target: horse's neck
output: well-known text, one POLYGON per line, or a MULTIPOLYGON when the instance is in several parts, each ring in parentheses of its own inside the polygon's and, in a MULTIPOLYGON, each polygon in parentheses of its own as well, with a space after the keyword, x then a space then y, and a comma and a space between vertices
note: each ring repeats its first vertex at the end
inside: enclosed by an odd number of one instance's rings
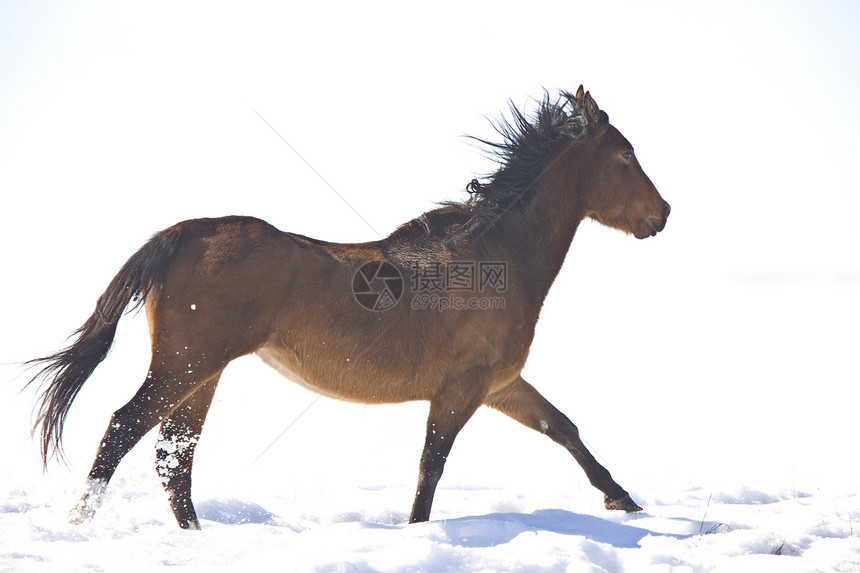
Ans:
POLYGON ((514 208, 495 225, 489 239, 498 242, 508 257, 509 272, 521 274, 519 278, 529 302, 539 309, 562 265, 583 215, 575 206, 576 190, 570 190, 541 187, 526 207, 521 210, 514 208))

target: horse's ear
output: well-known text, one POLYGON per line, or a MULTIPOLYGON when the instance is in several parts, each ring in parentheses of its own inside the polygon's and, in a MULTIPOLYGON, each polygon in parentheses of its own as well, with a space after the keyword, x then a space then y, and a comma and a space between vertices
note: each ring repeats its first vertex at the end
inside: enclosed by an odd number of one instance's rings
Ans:
POLYGON ((577 91, 575 96, 577 100, 582 100, 585 94, 583 85, 580 85, 577 91))
POLYGON ((585 92, 583 104, 586 118, 590 124, 598 124, 600 117, 600 110, 597 104, 590 94, 590 92, 585 92))

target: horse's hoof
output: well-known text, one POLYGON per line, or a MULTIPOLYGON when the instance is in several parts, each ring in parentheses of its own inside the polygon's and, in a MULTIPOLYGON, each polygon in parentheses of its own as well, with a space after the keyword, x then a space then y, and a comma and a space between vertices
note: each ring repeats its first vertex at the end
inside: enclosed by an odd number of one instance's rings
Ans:
POLYGON ((181 529, 192 531, 197 531, 201 530, 201 526, 199 522, 196 518, 192 518, 194 519, 185 520, 178 522, 181 529))
POLYGON ((83 492, 68 516, 69 523, 75 525, 79 525, 92 519, 100 503, 103 494, 107 486, 107 482, 103 480, 88 480, 85 488, 83 492))
POLYGON ((607 495, 605 498, 605 508, 608 510, 622 510, 628 513, 638 512, 644 509, 634 502, 628 494, 622 498, 615 500, 611 500, 607 495))

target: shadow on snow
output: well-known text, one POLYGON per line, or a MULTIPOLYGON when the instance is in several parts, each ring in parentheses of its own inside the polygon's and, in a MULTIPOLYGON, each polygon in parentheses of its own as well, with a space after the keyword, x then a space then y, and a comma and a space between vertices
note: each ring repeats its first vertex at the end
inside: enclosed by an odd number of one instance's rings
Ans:
POLYGON ((255 524, 272 525, 276 523, 276 516, 257 504, 233 499, 209 499, 196 504, 198 516, 203 519, 229 525, 255 524))
POLYGON ((488 547, 506 543, 525 532, 549 532, 558 534, 583 536, 594 541, 611 545, 617 548, 637 548, 641 540, 648 535, 662 536, 683 539, 694 535, 671 534, 656 532, 648 529, 617 523, 593 516, 579 514, 557 509, 536 510, 533 514, 509 513, 495 513, 477 517, 466 517, 444 521, 444 529, 452 545, 468 547, 488 547))
MULTIPOLYGON (((643 538, 649 535, 683 539, 709 533, 708 529, 720 525, 712 522, 690 522, 690 532, 697 529, 697 533, 684 534, 659 532, 651 529, 623 524, 594 516, 574 513, 559 509, 543 509, 530 514, 516 513, 493 513, 481 516, 464 517, 435 522, 441 525, 451 545, 466 547, 490 547, 507 543, 522 533, 532 532, 536 534, 542 532, 579 536, 618 548, 637 548, 643 538)), ((234 499, 210 499, 198 503, 198 513, 201 519, 229 525, 257 524, 262 525, 275 525, 279 523, 278 517, 257 504, 234 499)), ((399 530, 403 526, 362 521, 362 528, 399 530)))

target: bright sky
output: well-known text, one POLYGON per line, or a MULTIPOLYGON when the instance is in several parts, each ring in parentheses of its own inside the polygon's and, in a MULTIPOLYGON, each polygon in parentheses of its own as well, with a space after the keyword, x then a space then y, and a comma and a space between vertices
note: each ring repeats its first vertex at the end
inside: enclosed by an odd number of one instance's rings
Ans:
MULTIPOLYGON (((604 453, 629 434, 625 428, 600 429, 605 390, 646 407, 653 439, 694 430, 703 447, 683 454, 704 456, 728 471, 741 462, 736 445, 747 444, 749 461, 779 471, 780 443, 847 465, 844 472, 798 459, 796 464, 856 477, 856 463, 844 456, 839 441, 823 440, 796 421, 813 408, 818 432, 846 437, 853 429, 855 402, 844 398, 844 388, 855 382, 860 268, 860 5, 853 1, 505 2, 412 3, 326 2, 37 2, 5 0, 0 5, 0 189, 4 203, 0 239, 5 266, 0 307, 3 364, 50 353, 84 319, 116 270, 151 234, 183 219, 231 214, 255 215, 285 229, 328 240, 363 241, 385 234, 443 200, 465 198, 465 184, 494 166, 461 135, 493 136, 487 117, 497 117, 510 99, 521 107, 547 90, 587 88, 633 145, 645 170, 673 209, 666 231, 642 243, 595 224, 582 225, 542 317, 526 373, 550 398, 574 377, 583 394, 570 414, 598 437, 604 453)), ((120 352, 132 352, 145 369, 145 341, 116 345, 114 360, 96 373, 93 392, 115 391, 119 405, 141 379, 120 352)), ((654 463, 628 459, 631 468, 654 463)))
MULTIPOLYGON (((187 217, 254 214, 281 228, 331 240, 358 241, 376 238, 443 200, 460 198, 469 179, 494 167, 461 135, 492 135, 486 117, 496 117, 510 99, 521 107, 544 88, 574 90, 582 82, 636 148, 641 163, 674 210, 666 232, 646 248, 661 260, 715 274, 806 273, 855 277, 860 273, 860 111, 860 4, 853 2, 514 2, 436 3, 419 7, 407 3, 161 2, 37 3, 11 0, 0 5, 0 177, 5 207, 0 239, 7 264, 28 280, 5 287, 41 299, 80 291, 84 309, 128 255, 154 232, 187 217)), ((587 247, 598 250, 626 237, 589 225, 579 234, 600 237, 587 247)))

